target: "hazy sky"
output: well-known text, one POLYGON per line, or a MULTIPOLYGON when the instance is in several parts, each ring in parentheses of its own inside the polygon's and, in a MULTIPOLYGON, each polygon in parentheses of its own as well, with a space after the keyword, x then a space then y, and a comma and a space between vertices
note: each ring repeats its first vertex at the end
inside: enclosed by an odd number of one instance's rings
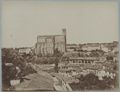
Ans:
POLYGON ((98 42, 110 42, 114 40, 118 40, 118 7, 116 2, 83 2, 77 1, 73 2, 71 1, 67 2, 63 1, 35 1, 24 1, 20 0, 22 1, 9 1, 3 2, 2 13, 2 47, 13 47, 30 46, 34 46, 34 43, 35 45, 37 39, 37 35, 41 35, 62 34, 62 28, 66 28, 67 30, 67 43, 77 43, 98 42))

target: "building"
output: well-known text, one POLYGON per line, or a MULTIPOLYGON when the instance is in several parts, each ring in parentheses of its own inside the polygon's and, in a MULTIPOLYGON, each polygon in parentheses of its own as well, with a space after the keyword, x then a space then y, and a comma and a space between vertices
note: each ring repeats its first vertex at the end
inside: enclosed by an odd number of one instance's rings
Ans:
POLYGON ((88 44, 84 44, 81 46, 82 50, 92 51, 93 50, 97 50, 101 49, 101 47, 99 43, 86 43, 88 44))
POLYGON ((103 50, 105 52, 109 52, 110 51, 108 47, 102 44, 101 45, 101 50, 103 50))
POLYGON ((67 51, 67 52, 71 52, 80 50, 80 48, 79 44, 68 44, 66 45, 67 51))
POLYGON ((28 54, 32 53, 32 49, 30 47, 27 47, 23 48, 19 48, 19 53, 22 54, 28 54))
POLYGON ((72 57, 73 58, 70 58, 69 62, 75 64, 79 64, 83 63, 81 64, 86 63, 91 63, 89 64, 94 63, 94 61, 99 61, 99 58, 93 57, 80 57, 76 58, 72 57))
POLYGON ((42 35, 44 36, 41 35, 37 37, 37 42, 35 47, 35 51, 36 55, 41 56, 50 56, 54 55, 55 48, 56 50, 57 48, 59 52, 60 51, 62 53, 64 53, 66 50, 66 29, 61 30, 63 31, 63 34, 61 35, 42 35))
POLYGON ((69 57, 68 59, 64 61, 63 64, 61 64, 59 65, 60 69, 59 71, 64 74, 65 73, 66 73, 70 74, 74 72, 75 74, 75 72, 79 74, 81 72, 84 70, 88 69, 93 70, 102 69, 103 66, 102 65, 97 63, 97 62, 101 62, 99 57, 69 57), (64 64, 66 61, 68 63, 64 64))

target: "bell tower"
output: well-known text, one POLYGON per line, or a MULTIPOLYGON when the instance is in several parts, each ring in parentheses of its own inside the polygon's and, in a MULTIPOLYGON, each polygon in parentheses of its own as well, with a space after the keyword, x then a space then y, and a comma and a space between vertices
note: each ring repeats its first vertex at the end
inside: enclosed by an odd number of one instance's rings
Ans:
POLYGON ((66 39, 66 28, 63 28, 62 31, 63 36, 64 34, 65 44, 65 53, 67 51, 66 46, 66 42, 67 44, 66 39))

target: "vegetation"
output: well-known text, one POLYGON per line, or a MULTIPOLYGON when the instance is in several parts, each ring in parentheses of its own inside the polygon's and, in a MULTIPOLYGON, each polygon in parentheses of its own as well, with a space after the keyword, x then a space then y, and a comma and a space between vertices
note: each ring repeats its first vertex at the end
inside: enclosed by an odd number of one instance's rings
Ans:
POLYGON ((37 57, 36 60, 34 56, 32 62, 32 63, 41 64, 54 64, 55 62, 55 57, 37 57))
POLYGON ((16 79, 24 77, 24 76, 29 74, 37 72, 29 65, 26 64, 32 60, 30 59, 31 57, 27 55, 23 57, 23 56, 19 54, 17 50, 13 49, 8 49, 4 48, 3 50, 2 48, 2 72, 3 70, 2 74, 3 90, 4 88, 7 89, 5 88, 10 87, 10 80, 16 79), (18 69, 15 68, 17 67, 19 68, 19 72, 18 69), (6 65, 7 64, 9 65, 6 65))
POLYGON ((74 91, 83 90, 109 90, 117 87, 117 83, 116 85, 117 81, 117 77, 116 77, 113 79, 106 77, 103 78, 103 80, 99 80, 97 76, 91 73, 85 76, 81 75, 78 79, 79 79, 79 83, 71 83, 70 85, 74 91))
POLYGON ((58 65, 60 61, 60 59, 62 55, 58 50, 59 49, 55 49, 54 53, 55 59, 55 65, 54 69, 57 74, 59 70, 59 69, 58 65))
POLYGON ((10 49, 5 48, 3 49, 2 50, 2 68, 3 70, 2 74, 3 72, 2 76, 3 88, 9 87, 11 86, 10 84, 10 80, 21 78, 27 75, 32 73, 36 73, 36 72, 31 66, 29 63, 42 64, 55 64, 54 70, 56 71, 54 72, 58 72, 59 69, 58 66, 60 58, 62 55, 58 50, 57 48, 55 51, 55 55, 54 53, 53 57, 48 57, 50 56, 44 57, 36 57, 35 55, 29 54, 20 54, 17 49, 8 48, 10 49), (19 72, 18 74, 18 70, 15 68, 18 67, 20 71, 19 72), (8 63, 11 65, 6 66, 6 63, 8 63))

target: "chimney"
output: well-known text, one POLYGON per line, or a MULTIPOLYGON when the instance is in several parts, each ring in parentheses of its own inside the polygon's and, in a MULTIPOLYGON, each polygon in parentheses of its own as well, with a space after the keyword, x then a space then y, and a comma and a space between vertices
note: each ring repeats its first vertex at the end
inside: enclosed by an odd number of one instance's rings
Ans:
POLYGON ((66 28, 63 28, 62 31, 63 35, 66 36, 66 28))

